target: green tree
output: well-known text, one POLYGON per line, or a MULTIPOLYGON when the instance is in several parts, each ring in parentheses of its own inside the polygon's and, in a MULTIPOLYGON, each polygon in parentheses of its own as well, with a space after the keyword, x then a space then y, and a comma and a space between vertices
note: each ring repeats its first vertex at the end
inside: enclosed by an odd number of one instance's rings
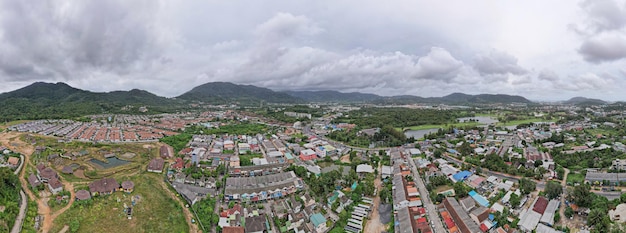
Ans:
POLYGON ((602 218, 604 217, 605 213, 604 213, 598 209, 594 209, 590 211, 590 212, 587 219, 588 224, 593 226, 601 222, 602 218))
POLYGON ((564 175, 565 171, 564 168, 559 166, 559 167, 556 168, 557 178, 557 179, 562 180, 564 179, 564 175))
POLYGON ((559 222, 561 217, 559 212, 556 212, 554 216, 554 222, 557 223, 559 222))
POLYGON ((528 194, 536 190, 536 183, 526 178, 521 178, 519 181, 520 189, 523 194, 528 194))
POLYGON ((514 194, 511 194, 511 196, 509 200, 510 203, 513 208, 519 206, 521 202, 521 198, 516 194, 512 193, 514 194))
POLYGON ((565 210, 564 213, 567 218, 571 218, 574 214, 574 212, 572 208, 568 206, 565 210))
POLYGON ((436 149, 434 152, 435 159, 436 158, 441 158, 442 154, 443 154, 442 150, 436 149))
POLYGON ((468 196, 468 192, 471 191, 471 188, 462 182, 458 182, 453 185, 453 187, 457 197, 462 198, 468 196))
POLYGON ((592 202, 594 197, 590 190, 590 186, 588 184, 584 184, 582 185, 576 186, 568 192, 568 200, 575 203, 579 206, 588 208, 591 207, 592 202))
POLYGON ((554 199, 561 195, 563 192, 563 188, 560 183, 552 181, 551 181, 546 184, 545 191, 546 196, 550 199, 554 199))
POLYGON ((599 209, 592 209, 589 214, 587 219, 587 223, 589 226, 593 226, 593 232, 607 232, 610 225, 610 221, 607 215, 607 213, 599 209))
POLYGON ((80 223, 78 219, 75 218, 71 220, 69 224, 70 232, 78 232, 78 231, 80 227, 80 223))
POLYGON ((462 145, 457 148, 458 152, 463 156, 467 156, 471 154, 473 150, 468 142, 463 142, 462 145))

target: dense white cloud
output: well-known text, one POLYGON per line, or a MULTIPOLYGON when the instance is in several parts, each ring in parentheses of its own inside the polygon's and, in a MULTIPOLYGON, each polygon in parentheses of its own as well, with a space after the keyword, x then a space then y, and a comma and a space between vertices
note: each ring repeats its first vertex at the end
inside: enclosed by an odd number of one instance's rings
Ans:
POLYGON ((580 5, 586 15, 586 20, 575 29, 584 39, 580 47, 579 52, 587 62, 598 63, 619 60, 626 57, 626 3, 613 0, 585 0, 580 5))
POLYGON ((478 72, 484 75, 501 74, 499 75, 507 74, 511 74, 520 75, 528 72, 523 68, 518 65, 518 60, 513 56, 504 52, 492 50, 487 54, 479 54, 475 59, 475 63, 474 67, 478 70, 478 72))
MULTIPOLYGON (((213 81, 225 81, 262 86, 277 89, 361 91, 387 95, 408 94, 426 96, 440 96, 454 92, 519 94, 535 99, 567 98, 576 95, 600 96, 622 86, 626 52, 626 5, 623 0, 589 0, 574 2, 569 0, 512 2, 468 1, 456 0, 444 3, 402 0, 393 3, 370 0, 355 2, 331 1, 316 1, 306 5, 284 0, 270 0, 266 2, 226 1, 95 1, 55 0, 43 3, 12 0, 0 0, 0 91, 8 91, 35 81, 63 81, 80 88, 98 91, 139 88, 167 96, 176 96, 200 84, 213 81)), ((618 95, 610 98, 626 99, 618 95)))

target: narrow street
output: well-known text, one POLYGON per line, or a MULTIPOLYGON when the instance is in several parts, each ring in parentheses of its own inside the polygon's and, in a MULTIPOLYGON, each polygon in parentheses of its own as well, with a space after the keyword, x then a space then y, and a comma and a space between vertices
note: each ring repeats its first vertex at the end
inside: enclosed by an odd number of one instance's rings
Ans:
POLYGON ((419 190, 421 199, 424 207, 425 207, 430 220, 434 223, 434 227, 433 232, 446 232, 445 228, 444 228, 440 218, 436 207, 429 198, 429 194, 424 183, 417 170, 415 163, 412 158, 408 158, 413 175, 414 180, 419 190))
POLYGON ((11 233, 19 233, 22 229, 22 225, 25 217, 27 205, 28 200, 23 190, 20 190, 20 194, 21 200, 19 213, 17 217, 16 218, 15 223, 11 231, 11 233))
MULTIPOLYGON (((364 232, 384 232, 386 229, 386 225, 381 222, 380 220, 379 211, 378 209, 381 201, 379 195, 375 196, 371 212, 370 219, 369 219, 364 227, 364 232)), ((381 176, 381 172, 379 172, 374 182, 376 188, 379 192, 382 188, 381 176)), ((380 164, 377 171, 381 171, 382 166, 380 164)))

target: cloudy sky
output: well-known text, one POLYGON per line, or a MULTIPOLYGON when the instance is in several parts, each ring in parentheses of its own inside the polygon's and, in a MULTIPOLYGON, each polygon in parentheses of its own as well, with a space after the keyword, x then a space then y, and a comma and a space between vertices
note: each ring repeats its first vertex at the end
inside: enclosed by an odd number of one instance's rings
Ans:
POLYGON ((124 0, 114 1, 46 1, 0 0, 0 92, 10 91, 37 81, 64 82, 79 88, 96 91, 144 89, 163 96, 173 97, 206 82, 223 81, 267 87, 276 90, 323 90, 356 91, 388 95, 443 96, 454 92, 516 94, 535 100, 559 100, 577 96, 583 96, 614 100, 626 100, 626 18, 626 3, 622 0, 480 1, 454 0, 446 2, 414 0, 401 1, 337 0, 304 1, 296 0, 272 1, 213 1, 209 0, 187 1, 124 0))

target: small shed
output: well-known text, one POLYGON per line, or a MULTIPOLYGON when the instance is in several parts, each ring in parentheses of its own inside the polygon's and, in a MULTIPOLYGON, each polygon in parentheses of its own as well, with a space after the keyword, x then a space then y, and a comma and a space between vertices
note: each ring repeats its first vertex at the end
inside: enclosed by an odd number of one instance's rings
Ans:
POLYGON ((86 200, 91 198, 91 195, 89 191, 85 190, 80 190, 78 191, 77 191, 75 195, 77 200, 86 200))

